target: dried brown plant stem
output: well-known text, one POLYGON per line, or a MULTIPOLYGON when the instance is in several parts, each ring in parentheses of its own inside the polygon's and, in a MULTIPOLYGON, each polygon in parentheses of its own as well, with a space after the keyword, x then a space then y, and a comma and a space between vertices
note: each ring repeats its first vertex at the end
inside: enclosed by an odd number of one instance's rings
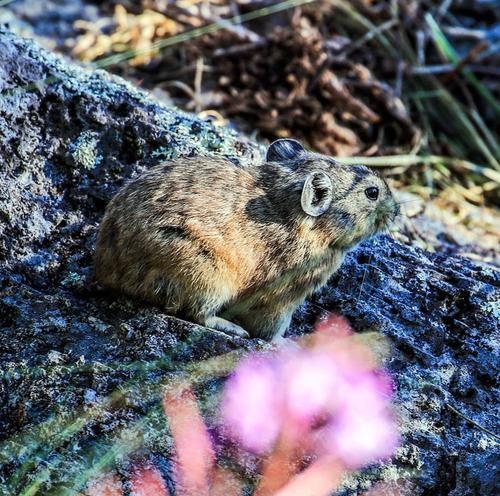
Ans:
POLYGON ((500 436, 495 433, 487 428, 479 424, 473 420, 469 417, 465 415, 450 404, 449 403, 445 403, 446 407, 465 420, 480 430, 488 434, 497 440, 500 440, 500 436))

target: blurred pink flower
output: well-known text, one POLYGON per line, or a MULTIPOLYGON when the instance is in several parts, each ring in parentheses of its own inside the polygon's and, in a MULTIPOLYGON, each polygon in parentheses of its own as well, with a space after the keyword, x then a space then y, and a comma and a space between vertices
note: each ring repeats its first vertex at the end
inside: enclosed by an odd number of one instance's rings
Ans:
MULTIPOLYGON (((390 406, 394 386, 389 375, 379 369, 374 355, 358 336, 353 334, 346 319, 334 315, 318 323, 316 332, 272 354, 254 353, 242 360, 227 382, 222 396, 221 416, 226 428, 241 446, 258 454, 267 453, 259 462, 259 480, 253 494, 257 496, 328 496, 338 486, 346 472, 392 455, 400 440, 390 406)), ((166 384, 163 396, 163 406, 174 442, 173 473, 176 494, 180 496, 243 496, 246 483, 237 473, 218 465, 216 452, 190 383, 180 380, 166 384)), ((132 470, 129 479, 130 494, 136 496, 169 496, 168 488, 159 470, 151 463, 141 463, 132 470)), ((89 484, 86 494, 90 496, 124 496, 124 486, 116 473, 107 473, 98 477, 89 484)), ((380 484, 369 494, 412 494, 398 484, 380 484)), ((255 470, 255 463, 251 462, 246 469, 255 470)))
POLYGON ((353 332, 349 323, 347 319, 341 315, 333 314, 329 314, 322 318, 318 321, 315 326, 315 335, 318 336, 325 335, 331 338, 337 339, 349 337, 353 335, 353 332))
POLYGON ((357 410, 351 410, 348 406, 337 413, 333 422, 328 425, 325 441, 329 445, 325 448, 330 452, 334 452, 347 468, 356 469, 378 460, 384 460, 390 457, 399 444, 399 438, 393 417, 388 411, 372 411, 368 405, 364 412, 357 410))
POLYGON ((275 361, 270 357, 263 355, 251 355, 240 363, 237 370, 227 381, 222 405, 222 412, 224 424, 230 427, 235 438, 239 440, 245 448, 258 453, 262 453, 270 449, 275 442, 281 428, 283 403, 281 396, 282 390, 278 379, 275 361))
POLYGON ((176 494, 180 496, 207 496, 210 492, 210 484, 211 472, 215 462, 214 452, 210 437, 198 406, 196 398, 192 390, 184 383, 174 383, 168 385, 164 390, 163 403, 164 412, 169 421, 170 430, 175 441, 174 474, 177 486, 176 494))
POLYGON ((369 350, 363 345, 352 340, 350 329, 345 319, 336 317, 322 322, 319 330, 313 338, 308 348, 285 347, 273 355, 252 354, 241 363, 226 383, 222 403, 222 419, 236 440, 246 448, 260 454, 271 449, 281 434, 301 439, 304 445, 316 452, 337 457, 348 468, 358 468, 373 461, 390 456, 398 445, 397 427, 390 410, 390 401, 394 386, 388 374, 373 368, 375 362, 369 350))
POLYGON ((131 494, 133 496, 169 496, 169 492, 161 474, 155 466, 149 464, 141 466, 135 468, 132 473, 130 478, 131 494))
POLYGON ((339 403, 341 399, 339 393, 342 388, 339 387, 343 380, 335 363, 329 354, 311 351, 307 352, 302 351, 297 353, 286 352, 280 371, 280 384, 284 385, 285 404, 287 413, 298 421, 307 424, 333 410, 339 403))
POLYGON ((370 371, 362 373, 358 373, 355 377, 352 373, 345 376, 344 389, 344 393, 349 395, 348 401, 344 402, 351 412, 367 412, 371 415, 387 409, 393 393, 394 388, 392 380, 388 374, 382 371, 370 371))

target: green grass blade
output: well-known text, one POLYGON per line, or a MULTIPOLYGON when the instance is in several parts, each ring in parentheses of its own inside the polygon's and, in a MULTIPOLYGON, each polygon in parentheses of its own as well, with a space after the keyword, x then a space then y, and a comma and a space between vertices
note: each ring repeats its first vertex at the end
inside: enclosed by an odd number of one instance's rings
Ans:
MULTIPOLYGON (((456 64, 460 63, 460 58, 458 54, 446 37, 430 13, 426 13, 425 19, 431 30, 431 32, 437 47, 449 62, 456 64)), ((494 96, 476 77, 473 73, 463 66, 460 71, 466 79, 476 90, 492 108, 496 113, 500 115, 500 103, 494 96)))

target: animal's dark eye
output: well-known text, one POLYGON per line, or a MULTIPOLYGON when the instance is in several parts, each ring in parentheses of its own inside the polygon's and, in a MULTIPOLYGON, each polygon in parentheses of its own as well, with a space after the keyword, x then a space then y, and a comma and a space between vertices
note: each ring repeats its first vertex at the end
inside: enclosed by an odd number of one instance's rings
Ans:
POLYGON ((367 198, 374 201, 378 199, 379 194, 379 190, 378 187, 370 187, 366 189, 365 190, 365 194, 367 198))

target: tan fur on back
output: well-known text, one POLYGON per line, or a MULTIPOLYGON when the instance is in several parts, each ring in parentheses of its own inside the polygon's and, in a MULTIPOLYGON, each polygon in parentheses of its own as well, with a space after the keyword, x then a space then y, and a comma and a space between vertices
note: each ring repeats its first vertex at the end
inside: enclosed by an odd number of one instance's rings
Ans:
POLYGON ((122 188, 108 206, 98 234, 94 273, 103 286, 164 307, 166 311, 203 324, 209 316, 223 314, 242 325, 251 335, 269 338, 284 332, 294 309, 315 289, 323 284, 340 264, 347 249, 380 229, 363 204, 356 182, 370 181, 376 183, 392 201, 389 190, 380 178, 366 169, 343 166, 319 155, 306 154, 295 163, 269 162, 245 168, 221 158, 196 157, 180 159, 154 167, 122 188), (324 170, 332 179, 335 194, 330 209, 321 217, 310 217, 301 210, 301 188, 311 170, 324 170))

